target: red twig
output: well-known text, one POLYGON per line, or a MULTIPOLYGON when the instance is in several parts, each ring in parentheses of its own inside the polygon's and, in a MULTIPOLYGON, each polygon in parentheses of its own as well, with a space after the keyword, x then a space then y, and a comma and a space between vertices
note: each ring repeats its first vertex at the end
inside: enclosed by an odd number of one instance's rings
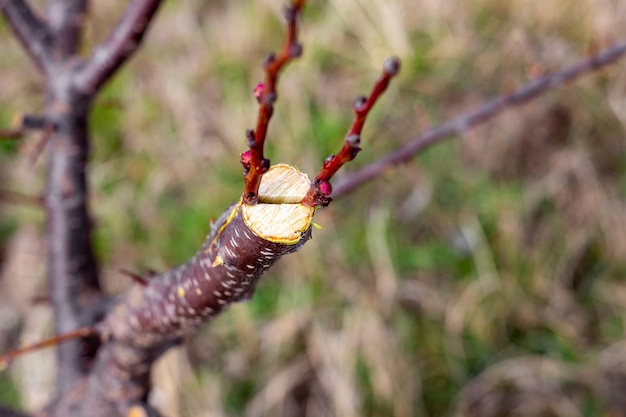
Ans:
POLYGON ((257 123, 255 131, 248 130, 246 134, 249 150, 241 154, 241 162, 244 168, 244 186, 243 199, 246 204, 256 204, 258 200, 258 191, 262 176, 270 168, 270 160, 264 157, 264 144, 269 123, 272 116, 277 95, 277 87, 280 71, 292 60, 302 55, 302 47, 297 41, 298 19, 306 0, 294 0, 291 5, 285 8, 285 16, 287 23, 287 32, 285 42, 282 49, 278 55, 270 54, 265 63, 265 82, 255 87, 255 95, 260 105, 258 114, 257 123))
POLYGON ((525 85, 509 94, 492 99, 475 109, 435 127, 427 130, 398 149, 377 159, 368 165, 344 178, 334 189, 333 198, 349 193, 360 186, 378 176, 389 167, 411 160, 418 153, 450 136, 461 135, 473 127, 490 120, 506 109, 524 104, 540 95, 574 80, 586 74, 615 62, 626 54, 626 40, 615 44, 587 59, 553 74, 534 79, 525 85))
POLYGON ((369 112, 379 98, 386 89, 392 77, 398 73, 400 68, 400 61, 396 58, 388 58, 383 65, 383 72, 380 78, 376 82, 369 97, 361 96, 356 100, 353 106, 355 117, 351 127, 347 135, 343 146, 337 155, 330 155, 325 161, 320 172, 312 182, 309 190, 303 199, 301 204, 312 207, 323 207, 328 205, 331 200, 330 195, 332 191, 330 180, 337 171, 347 162, 353 160, 361 149, 359 146, 361 137, 361 133, 369 112))

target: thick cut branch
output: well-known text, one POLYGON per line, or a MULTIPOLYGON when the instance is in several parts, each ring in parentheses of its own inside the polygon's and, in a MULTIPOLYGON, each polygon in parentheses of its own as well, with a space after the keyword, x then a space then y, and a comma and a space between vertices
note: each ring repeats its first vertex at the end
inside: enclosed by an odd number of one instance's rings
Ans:
POLYGON ((241 200, 228 209, 214 224, 203 246, 190 261, 168 272, 152 277, 143 285, 134 285, 111 310, 97 328, 103 342, 87 382, 77 384, 70 395, 64 396, 50 411, 50 415, 77 416, 108 416, 127 415, 130 406, 145 399, 149 389, 149 373, 152 364, 162 352, 184 336, 192 333, 204 322, 215 316, 234 302, 252 297, 258 279, 283 255, 297 251, 310 237, 314 208, 298 204, 310 186, 306 175, 287 165, 275 165, 264 175, 259 190, 259 205, 247 205, 241 200), (94 403, 101 412, 94 413, 94 403))
POLYGON ((241 162, 244 168, 244 185, 243 200, 245 204, 253 205, 257 203, 261 178, 270 166, 270 160, 264 157, 264 145, 270 120, 273 114, 274 104, 277 98, 277 84, 281 70, 292 60, 302 55, 302 47, 297 40, 297 25, 298 19, 305 2, 304 0, 294 0, 292 4, 285 9, 285 15, 287 22, 287 32, 285 42, 278 56, 270 55, 265 64, 265 82, 255 87, 255 95, 260 105, 257 119, 257 123, 255 131, 248 130, 247 135, 247 144, 250 149, 241 155, 241 162))
POLYGON ((499 114, 507 109, 527 103, 538 96, 563 85, 593 71, 611 64, 626 55, 626 41, 621 41, 589 58, 555 73, 535 79, 511 93, 488 101, 474 110, 442 124, 427 130, 398 149, 377 159, 363 168, 349 175, 335 187, 332 196, 336 198, 352 191, 383 173, 387 169, 395 165, 409 161, 418 153, 450 136, 461 135, 473 127, 491 120, 499 114))
POLYGON ((72 80, 76 89, 86 94, 92 95, 132 56, 139 46, 162 0, 131 0, 122 17, 107 39, 98 45, 72 80))
POLYGON ((42 72, 46 73, 49 69, 52 60, 53 44, 53 37, 49 28, 32 10, 25 0, 0 0, 0 9, 17 37, 25 49, 42 72))

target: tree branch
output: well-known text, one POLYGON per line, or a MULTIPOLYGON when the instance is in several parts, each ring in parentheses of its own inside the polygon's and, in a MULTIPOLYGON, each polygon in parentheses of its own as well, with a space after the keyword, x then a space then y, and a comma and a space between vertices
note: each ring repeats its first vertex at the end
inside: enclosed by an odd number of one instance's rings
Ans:
POLYGON ((82 31, 86 18, 87 0, 54 0, 49 3, 48 12, 48 19, 55 41, 55 58, 62 60, 76 55, 80 48, 82 31))
POLYGON ((49 68, 52 58, 53 36, 49 28, 32 10, 25 0, 0 0, 0 8, 10 26, 24 48, 29 54, 40 70, 45 74, 49 68))
POLYGON ((361 149, 359 146, 361 139, 361 133, 369 112, 388 86, 390 81, 400 70, 400 61, 396 58, 388 58, 383 65, 383 73, 376 82, 369 97, 361 96, 356 100, 353 106, 355 117, 348 133, 346 136, 344 144, 337 155, 330 155, 325 161, 319 173, 311 183, 310 189, 302 200, 302 204, 313 207, 323 207, 328 205, 331 201, 332 186, 329 181, 345 163, 353 160, 361 149))
POLYGON ((256 131, 247 130, 248 150, 241 155, 241 162, 244 168, 244 189, 243 196, 245 204, 256 204, 258 200, 258 191, 262 176, 269 169, 270 161, 264 157, 264 145, 270 120, 274 110, 274 104, 277 99, 277 88, 280 72, 290 61, 302 55, 302 45, 297 41, 298 25, 298 19, 306 0, 295 0, 285 8, 285 16, 287 23, 287 30, 284 44, 278 56, 271 54, 265 62, 265 82, 255 87, 255 95, 260 105, 257 120, 256 131))
POLYGON ((153 17, 161 3, 161 0, 131 0, 120 20, 107 39, 98 45, 72 80, 76 89, 86 94, 94 94, 133 54, 139 46, 153 17))
POLYGON ((450 136, 461 135, 473 127, 492 119, 506 109, 524 104, 540 95, 614 62, 623 57, 626 52, 626 41, 621 41, 587 59, 553 74, 535 79, 511 93, 488 101, 474 110, 433 128, 429 129, 396 150, 377 159, 363 168, 345 177, 336 185, 332 195, 335 198, 351 192, 360 186, 380 175, 391 166, 409 161, 418 153, 450 136))

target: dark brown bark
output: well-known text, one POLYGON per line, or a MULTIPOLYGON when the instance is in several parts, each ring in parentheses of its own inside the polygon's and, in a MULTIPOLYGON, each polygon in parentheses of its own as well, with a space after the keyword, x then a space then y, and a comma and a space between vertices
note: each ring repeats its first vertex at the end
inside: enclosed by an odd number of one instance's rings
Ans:
MULTIPOLYGON (((271 224, 266 229, 285 228, 278 222, 271 228, 272 219, 277 219, 277 210, 295 210, 291 206, 297 206, 294 225, 286 236, 283 232, 261 237, 253 225, 259 216, 253 210, 263 210, 269 204, 260 204, 251 208, 241 200, 226 211, 212 226, 211 231, 200 250, 186 263, 165 273, 150 278, 146 285, 136 284, 120 297, 101 323, 96 326, 103 343, 98 352, 94 368, 86 380, 78 383, 69 395, 64 396, 48 410, 49 416, 126 416, 132 406, 144 402, 150 388, 150 370, 154 361, 168 348, 185 336, 194 333, 200 325, 216 315, 233 303, 252 296, 258 279, 282 256, 297 251, 311 236, 311 225, 314 209, 294 204, 272 204, 272 216, 262 218, 271 224)), ((295 199, 302 197, 308 186, 308 180, 304 176, 295 199)), ((279 169, 294 170, 283 165, 272 169, 263 179, 273 181, 272 171, 279 169)), ((262 199, 273 198, 281 200, 282 196, 260 194, 262 199)))
MULTIPOLYGON (((98 268, 92 244, 92 230, 88 204, 89 192, 86 174, 90 149, 88 120, 92 102, 99 89, 132 54, 137 48, 152 17, 160 4, 160 0, 134 0, 130 2, 117 27, 86 61, 77 55, 81 45, 81 37, 88 0, 51 0, 46 16, 43 20, 22 0, 0 0, 0 9, 19 40, 44 74, 47 87, 45 112, 42 125, 49 135, 46 142, 48 151, 45 205, 47 217, 48 265, 48 283, 55 314, 54 327, 56 335, 94 324, 102 314, 100 289, 98 281, 98 268)), ((86 375, 90 368, 89 359, 95 355, 98 343, 91 339, 86 338, 61 344, 57 350, 57 368, 56 387, 58 393, 63 393, 86 375)))

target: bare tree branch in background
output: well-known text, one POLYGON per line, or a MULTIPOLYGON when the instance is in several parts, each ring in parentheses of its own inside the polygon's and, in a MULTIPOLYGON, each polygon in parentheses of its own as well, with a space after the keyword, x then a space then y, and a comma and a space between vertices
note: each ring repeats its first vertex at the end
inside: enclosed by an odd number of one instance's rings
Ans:
POLYGON ((375 178, 391 167, 409 161, 422 151, 431 146, 451 136, 462 135, 470 129, 480 124, 490 121, 507 109, 527 103, 541 95, 575 80, 587 74, 614 63, 626 54, 626 41, 621 41, 574 65, 565 68, 553 74, 534 79, 509 94, 497 97, 460 116, 429 129, 392 152, 379 158, 357 171, 346 175, 335 188, 332 195, 336 198, 352 191, 375 178))
MULTIPOLYGON (((91 231, 92 225, 88 208, 89 193, 86 176, 89 151, 88 117, 93 100, 99 89, 135 49, 127 47, 131 43, 138 44, 160 1, 154 0, 135 0, 130 2, 121 20, 120 28, 114 31, 112 37, 116 42, 104 42, 95 55, 85 61, 78 55, 88 2, 84 0, 51 1, 45 17, 40 19, 24 0, 1 0, 0 10, 24 48, 44 74, 47 90, 45 111, 43 117, 42 130, 49 132, 45 201, 47 217, 48 261, 48 282, 55 313, 54 329, 56 334, 63 334, 93 323, 102 313, 102 298, 98 281, 98 268, 93 251, 91 231), (82 79, 83 84, 74 82, 82 79)), ((60 345, 57 350, 57 394, 62 395, 90 370, 89 362, 95 354, 99 342, 89 339, 80 339, 60 345)))

